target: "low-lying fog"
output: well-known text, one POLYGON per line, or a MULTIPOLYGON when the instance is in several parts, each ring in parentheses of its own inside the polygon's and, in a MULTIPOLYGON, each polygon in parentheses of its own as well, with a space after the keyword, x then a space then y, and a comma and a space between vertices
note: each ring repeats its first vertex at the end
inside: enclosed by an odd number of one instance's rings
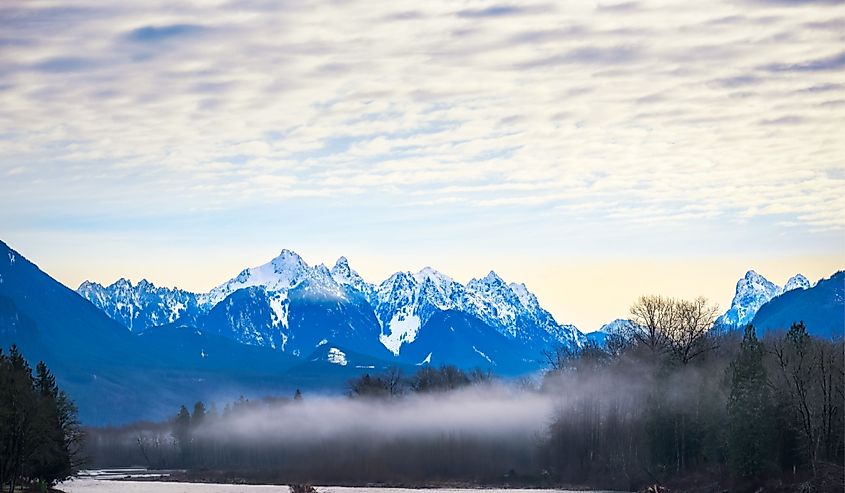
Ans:
POLYGON ((549 395, 525 391, 501 385, 484 385, 460 389, 445 393, 414 394, 398 399, 352 399, 340 397, 313 397, 281 405, 257 406, 233 412, 220 423, 210 422, 196 431, 199 436, 240 438, 253 442, 269 440, 293 442, 343 438, 352 435, 363 435, 373 438, 378 435, 395 438, 422 436, 434 436, 459 432, 465 435, 522 435, 539 433, 548 427, 554 408, 554 399, 549 395))

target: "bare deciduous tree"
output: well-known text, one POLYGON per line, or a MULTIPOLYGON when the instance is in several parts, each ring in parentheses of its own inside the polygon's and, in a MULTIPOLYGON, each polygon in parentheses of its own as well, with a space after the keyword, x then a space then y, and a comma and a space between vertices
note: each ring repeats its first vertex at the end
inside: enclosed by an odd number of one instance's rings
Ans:
POLYGON ((684 365, 707 351, 715 348, 710 333, 718 313, 718 306, 701 297, 691 300, 676 299, 659 296, 644 296, 639 298, 631 308, 633 319, 629 329, 631 338, 635 343, 647 347, 654 355, 670 354, 679 362, 684 365))
POLYGON ((715 348, 715 339, 710 337, 710 331, 714 324, 719 310, 718 305, 710 304, 703 296, 691 301, 683 300, 674 300, 674 324, 668 328, 669 347, 676 358, 680 363, 685 365, 698 356, 710 350, 715 348))
POLYGON ((676 323, 677 314, 674 299, 661 296, 642 296, 634 304, 631 309, 633 323, 631 327, 631 338, 639 345, 646 347, 654 354, 660 354, 669 350, 669 336, 671 329, 676 323))

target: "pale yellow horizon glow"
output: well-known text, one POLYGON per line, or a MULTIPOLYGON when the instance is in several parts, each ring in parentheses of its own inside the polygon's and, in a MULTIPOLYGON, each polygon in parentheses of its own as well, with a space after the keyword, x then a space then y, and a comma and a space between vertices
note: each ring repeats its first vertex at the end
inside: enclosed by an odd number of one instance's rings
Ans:
MULTIPOLYGON (((561 258, 538 256, 531 260, 508 261, 507 256, 473 255, 441 256, 441 261, 431 266, 464 284, 474 277, 481 277, 493 269, 507 282, 522 282, 537 296, 542 306, 552 313, 559 323, 574 324, 583 332, 591 332, 614 319, 628 317, 630 305, 641 295, 656 294, 682 298, 705 297, 719 305, 721 313, 729 308, 737 280, 751 268, 776 284, 783 285, 793 274, 802 273, 813 283, 845 268, 845 254, 821 254, 817 255, 783 255, 752 258, 736 255, 680 258, 561 258)), ((224 249, 193 252, 175 250, 155 253, 133 261, 115 254, 87 256, 82 250, 74 251, 74 263, 52 255, 28 258, 69 288, 74 289, 84 280, 96 281, 106 285, 123 276, 135 282, 145 278, 158 286, 177 287, 196 292, 205 292, 233 277, 244 268, 264 264, 272 259, 261 249, 247 249, 239 254, 224 249)), ((352 267, 371 283, 378 284, 398 270, 417 271, 429 264, 414 255, 395 253, 382 255, 364 254, 346 254, 352 267)), ((339 255, 333 249, 324 251, 295 249, 310 266, 323 263, 331 267, 339 255)))

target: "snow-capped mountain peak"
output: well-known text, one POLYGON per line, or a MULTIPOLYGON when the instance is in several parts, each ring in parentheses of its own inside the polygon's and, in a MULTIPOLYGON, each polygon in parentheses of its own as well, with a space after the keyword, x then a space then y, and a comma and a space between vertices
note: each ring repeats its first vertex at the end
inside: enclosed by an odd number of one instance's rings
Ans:
POLYGON ((788 280, 783 289, 753 270, 749 270, 737 283, 734 297, 729 310, 716 321, 717 325, 737 327, 747 325, 762 306, 774 298, 788 291, 796 289, 806 289, 810 287, 810 283, 802 274, 797 274, 788 280))
POLYGON ((811 283, 806 277, 801 274, 797 274, 789 279, 783 288, 783 293, 797 289, 807 289, 811 287, 811 283))
POLYGON ((426 266, 417 273, 414 276, 418 283, 422 283, 429 280, 437 286, 448 286, 456 282, 452 278, 442 273, 431 267, 426 266))
POLYGON ((200 303, 208 308, 212 307, 224 299, 233 292, 246 287, 261 287, 270 292, 287 290, 296 286, 317 269, 310 269, 308 265, 297 253, 287 249, 283 249, 278 256, 267 263, 256 267, 245 269, 235 277, 211 290, 208 294, 200 296, 200 303))
POLYGON ((535 295, 529 291, 524 283, 511 283, 509 286, 521 303, 526 309, 532 310, 540 306, 535 295))
POLYGON ((136 286, 127 278, 120 278, 110 285, 104 286, 96 282, 84 281, 77 289, 78 293, 105 312, 112 318, 120 322, 131 331, 142 330, 149 327, 173 322, 192 310, 196 305, 196 296, 192 293, 173 288, 157 287, 150 281, 143 279, 136 286))
POLYGON ((278 282, 282 282, 287 281, 290 286, 295 285, 307 272, 309 268, 308 264, 296 253, 290 250, 283 249, 278 256, 273 259, 270 263, 273 268, 273 273, 277 274, 278 282))
MULTIPOLYGON (((507 341, 525 351, 522 361, 533 361, 544 349, 563 344, 580 346, 584 337, 574 326, 558 324, 523 284, 509 284, 494 271, 465 285, 429 266, 415 273, 406 271, 397 272, 377 286, 368 283, 351 267, 347 257, 339 257, 331 269, 321 263, 311 267, 295 252, 286 249, 267 263, 242 270, 239 274, 204 294, 193 294, 183 305, 193 307, 184 319, 246 344, 265 345, 295 354, 322 339, 337 343, 339 339, 351 337, 345 344, 373 349, 373 355, 386 349, 398 357, 422 359, 419 351, 431 352, 430 344, 455 344, 442 341, 444 330, 458 338, 476 338, 486 330, 487 336, 467 342, 470 356, 494 364, 489 348, 507 341), (370 333, 371 339, 356 341, 353 337, 370 333), (399 354, 408 345, 411 352, 399 354)), ((112 292, 100 294, 93 283, 83 284, 78 291, 104 309, 110 300, 124 304, 139 297, 129 291, 155 291, 146 281, 133 288, 127 280, 120 280, 112 292)), ((154 320, 139 319, 143 326, 134 323, 139 314, 158 310, 159 298, 133 304, 127 316, 114 311, 108 313, 132 329, 133 323, 141 329, 170 322, 158 314, 154 320)))
POLYGON ((340 285, 345 285, 350 286, 364 294, 368 301, 372 300, 375 290, 374 286, 366 282, 358 272, 351 268, 346 257, 340 256, 331 270, 331 277, 340 285))
POLYGON ((487 275, 480 279, 472 279, 468 285, 473 284, 477 285, 482 283, 489 286, 506 286, 507 284, 495 271, 491 270, 487 275))
POLYGON ((345 256, 342 256, 337 259, 333 268, 332 267, 332 272, 343 273, 346 277, 350 276, 353 271, 350 266, 348 260, 345 256))

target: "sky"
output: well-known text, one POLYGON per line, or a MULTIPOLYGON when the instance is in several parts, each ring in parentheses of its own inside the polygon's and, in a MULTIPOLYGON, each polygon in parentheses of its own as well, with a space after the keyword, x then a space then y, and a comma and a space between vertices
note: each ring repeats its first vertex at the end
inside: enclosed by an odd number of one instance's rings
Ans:
POLYGON ((71 288, 88 278, 108 284, 121 276, 204 292, 245 268, 269 261, 283 248, 295 250, 310 264, 330 264, 341 254, 372 283, 394 272, 432 266, 463 282, 494 270, 508 281, 525 282, 557 319, 588 331, 626 313, 638 295, 707 296, 727 310, 737 278, 752 268, 780 285, 798 271, 815 281, 845 267, 845 4, 840 1, 783 0, 502 2, 478 1, 353 1, 276 2, 257 0, 131 2, 7 0, 0 4, 0 238, 71 288))

